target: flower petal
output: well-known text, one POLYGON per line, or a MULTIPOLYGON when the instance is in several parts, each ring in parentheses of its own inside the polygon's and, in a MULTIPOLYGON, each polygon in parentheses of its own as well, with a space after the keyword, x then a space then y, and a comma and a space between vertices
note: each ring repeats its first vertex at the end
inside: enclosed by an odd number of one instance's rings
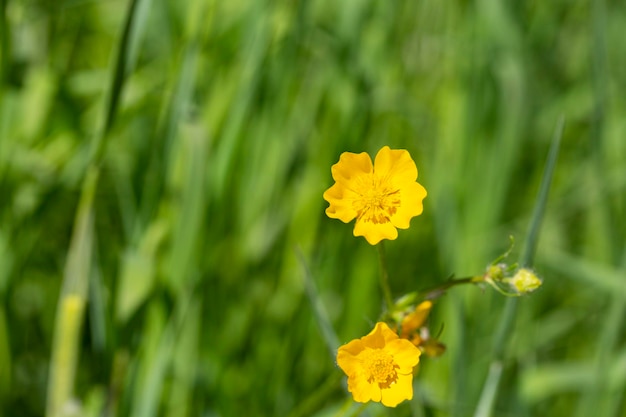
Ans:
POLYGON ((404 400, 411 400, 413 397, 412 373, 410 373, 405 375, 399 374, 396 382, 387 389, 382 390, 382 396, 381 400, 382 404, 388 407, 394 407, 404 400))
POLYGON ((364 375, 356 375, 356 376, 348 378, 348 391, 351 392, 355 401, 363 403, 370 401, 381 402, 381 390, 377 383, 369 383, 364 375))
POLYGON ((398 373, 411 373, 414 366, 418 364, 421 351, 411 342, 405 339, 398 339, 389 342, 384 349, 392 355, 396 364, 399 368, 398 373))
POLYGON ((359 373, 362 367, 361 362, 358 358, 358 354, 362 352, 365 348, 364 344, 360 339, 356 339, 340 347, 337 353, 337 365, 348 375, 353 375, 359 373))
POLYGON ((394 183, 398 186, 402 184, 415 182, 417 178, 418 174, 417 168, 408 151, 403 149, 393 150, 386 146, 379 150, 376 156, 374 164, 374 172, 377 176, 389 178, 394 183))
POLYGON ((353 232, 353 236, 364 236, 368 242, 372 245, 379 243, 382 239, 395 240, 398 235, 397 231, 393 224, 389 222, 376 224, 372 222, 361 219, 357 219, 353 232))
POLYGON ((420 215, 423 211, 423 205, 422 200, 426 197, 427 193, 424 187, 420 183, 415 182, 404 185, 400 191, 401 195, 401 203, 396 212, 390 219, 392 224, 396 227, 402 229, 407 229, 410 224, 410 220, 414 217, 420 215))
POLYGON ((347 223, 356 218, 357 214, 356 210, 354 208, 353 201, 358 195, 352 191, 341 185, 336 183, 323 193, 323 198, 330 203, 329 207, 326 210, 327 217, 339 219, 345 223, 347 223))
POLYGON ((370 156, 364 152, 358 154, 349 152, 344 152, 341 155, 338 163, 334 164, 331 169, 333 179, 339 184, 349 189, 354 189, 355 184, 353 183, 355 179, 363 175, 370 174, 373 170, 372 162, 370 156))
POLYGON ((399 338, 397 334, 390 329, 386 323, 382 322, 378 322, 373 330, 367 335, 361 338, 361 340, 366 347, 374 349, 383 349, 387 343, 388 343, 399 338))

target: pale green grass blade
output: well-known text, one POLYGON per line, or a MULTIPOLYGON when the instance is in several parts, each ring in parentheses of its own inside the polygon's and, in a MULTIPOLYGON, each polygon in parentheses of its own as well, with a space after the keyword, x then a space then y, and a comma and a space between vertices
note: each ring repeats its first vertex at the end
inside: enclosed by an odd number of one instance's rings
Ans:
POLYGON ((121 324, 128 320, 148 297, 152 290, 156 280, 157 262, 158 251, 162 244, 169 229, 169 222, 159 216, 147 229, 142 236, 137 248, 131 247, 122 255, 115 311, 116 320, 121 324))
POLYGON ((78 363, 80 330, 82 326, 85 305, 87 301, 89 282, 92 264, 93 237, 94 197, 98 185, 99 169, 98 165, 104 151, 105 139, 112 125, 125 79, 128 69, 128 53, 130 46, 139 36, 139 31, 133 31, 138 1, 133 0, 128 11, 126 25, 118 46, 118 55, 113 62, 111 82, 106 92, 103 125, 94 138, 89 167, 81 191, 81 197, 77 211, 73 234, 69 249, 55 326, 55 331, 48 384, 48 397, 46 411, 47 417, 55 417, 64 415, 72 399, 76 369, 78 363))
MULTIPOLYGON (((619 214, 620 201, 616 199, 611 199, 590 208, 588 230, 589 240, 594 242, 593 249, 588 251, 591 256, 610 265, 620 265, 614 269, 620 274, 614 280, 617 285, 614 291, 607 293, 608 310, 600 333, 597 338, 594 359, 595 368, 591 373, 591 380, 583 390, 578 404, 576 416, 599 415, 616 415, 617 407, 626 400, 624 388, 626 381, 622 380, 618 387, 610 386, 610 380, 607 376, 607 369, 615 369, 617 365, 612 357, 620 350, 621 337, 626 309, 626 244, 623 221, 615 223, 615 219, 624 216, 619 214)), ((593 168, 593 185, 599 188, 605 186, 606 177, 610 174, 609 135, 607 131, 607 113, 611 107, 610 96, 610 77, 606 27, 608 23, 607 7, 604 1, 591 1, 592 82, 594 99, 593 118, 590 137, 593 168)), ((593 275, 589 275, 590 281, 600 280, 593 275)))
POLYGON ((302 267, 305 284, 306 295, 313 310, 315 320, 321 332, 327 347, 329 355, 332 361, 335 361, 337 350, 340 344, 337 336, 328 317, 328 315, 318 295, 318 293, 309 268, 303 255, 299 249, 296 249, 296 254, 302 267))
POLYGON ((168 395, 169 399, 165 407, 167 411, 165 415, 172 417, 184 417, 190 415, 195 384, 198 374, 199 352, 199 342, 202 332, 201 325, 202 321, 200 316, 201 310, 196 300, 192 300, 192 304, 190 307, 184 322, 181 326, 179 334, 176 339, 176 343, 172 360, 171 369, 171 387, 168 395))
POLYGON ((596 289, 601 291, 608 295, 610 294, 623 300, 626 300, 626 285, 624 285, 624 277, 623 270, 616 268, 612 268, 603 264, 584 259, 557 249, 547 248, 542 256, 546 258, 544 262, 551 269, 562 274, 565 277, 590 289, 596 289))
POLYGON ((155 301, 149 306, 146 325, 143 330, 145 335, 142 340, 140 351, 135 356, 133 365, 134 371, 134 385, 127 390, 129 396, 127 400, 130 404, 131 415, 139 417, 146 417, 156 415, 161 404, 159 400, 161 396, 164 375, 174 343, 172 331, 173 319, 168 324, 164 306, 159 302, 155 301))
MULTIPOLYGON (((594 360, 576 362, 572 361, 557 363, 547 363, 522 373, 520 390, 523 397, 533 404, 543 401, 556 395, 574 391, 587 391, 596 381, 596 364, 594 360)), ((612 365, 605 369, 603 374, 605 390, 604 394, 613 396, 615 400, 612 405, 617 406, 620 399, 619 395, 624 392, 619 389, 626 384, 626 352, 622 351, 605 359, 612 365)), ((608 403, 598 402, 596 408, 609 410, 603 405, 608 403)), ((604 416, 616 415, 609 412, 609 414, 597 414, 604 416)))
POLYGON ((8 73, 11 60, 11 37, 10 35, 11 31, 8 26, 9 22, 7 18, 7 7, 9 0, 0 0, 0 89, 8 79, 8 73))
POLYGON ((552 140, 548 157, 545 167, 540 188, 533 211, 525 244, 519 262, 521 266, 532 267, 535 253, 538 243, 539 234, 547 203, 552 179, 557 162, 565 121, 562 115, 557 123, 556 129, 552 140))
MULTIPOLYGON (((188 332, 197 327, 198 318, 195 314, 199 311, 197 298, 189 291, 180 295, 181 299, 177 306, 177 310, 172 313, 169 319, 165 319, 165 312, 162 303, 156 301, 152 307, 153 313, 151 318, 154 322, 149 335, 143 346, 143 354, 138 358, 137 369, 138 374, 131 406, 132 411, 131 415, 139 417, 150 417, 158 415, 162 405, 160 401, 168 370, 174 361, 180 361, 180 358, 174 359, 175 350, 179 343, 183 343, 188 352, 194 350, 194 339, 198 335, 189 333, 184 337, 190 337, 186 341, 180 342, 181 332, 189 325, 188 332)), ((178 369, 184 372, 187 384, 192 373, 188 368, 178 369)), ((184 389, 177 394, 186 397, 189 393, 184 389)), ((185 367, 191 365, 186 363, 185 367)))
MULTIPOLYGON (((181 197, 181 204, 175 221, 172 244, 169 261, 169 268, 167 272, 168 284, 177 292, 192 282, 191 275, 194 271, 191 267, 198 255, 200 239, 203 235, 201 231, 206 201, 206 179, 205 170, 208 148, 208 137, 203 129, 193 125, 179 133, 178 153, 180 151, 180 159, 171 166, 171 171, 175 176, 177 170, 182 171, 181 184, 171 184, 176 188, 180 187, 181 197)), ((196 61, 194 55, 187 56, 190 67, 194 67, 196 61)))
MULTIPOLYGON (((497 397, 498 388, 502 374, 503 362, 507 346, 507 342, 513 331, 518 300, 515 298, 507 300, 504 311, 497 328, 494 339, 493 357, 490 366, 488 375, 486 380, 475 412, 473 417, 490 417, 497 397)), ((546 163, 539 192, 535 204, 524 249, 520 259, 520 265, 531 267, 536 249, 541 224, 547 203, 554 170, 556 165, 565 120, 561 117, 557 124, 546 163)))
POLYGON ((92 252, 94 239, 93 220, 93 200, 97 185, 98 171, 92 168, 87 174, 78 208, 63 279, 63 284, 55 320, 55 329, 49 375, 46 413, 46 417, 62 417, 72 400, 78 359, 80 334, 83 322, 84 309, 87 301, 89 280, 92 264, 92 252))
POLYGON ((142 37, 151 0, 130 0, 129 8, 126 17, 124 26, 118 43, 115 57, 112 62, 111 74, 109 84, 105 93, 104 109, 102 123, 95 136, 91 156, 91 162, 98 163, 102 158, 105 148, 105 140, 113 125, 118 109, 121 96, 126 78, 133 69, 135 64, 139 43, 142 37))

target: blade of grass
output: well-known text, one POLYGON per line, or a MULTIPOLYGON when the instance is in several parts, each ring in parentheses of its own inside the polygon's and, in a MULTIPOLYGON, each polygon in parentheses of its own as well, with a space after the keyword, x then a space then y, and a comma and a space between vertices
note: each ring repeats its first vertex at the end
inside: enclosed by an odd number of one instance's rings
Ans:
MULTIPOLYGON (((118 47, 118 52, 113 62, 111 82, 106 93, 103 124, 93 141, 86 175, 83 182, 64 274, 62 290, 55 319, 52 354, 49 373, 46 412, 47 417, 62 416, 67 406, 71 403, 73 394, 75 375, 78 362, 80 335, 84 314, 84 308, 87 301, 90 271, 92 264, 93 235, 94 199, 99 177, 99 165, 103 155, 105 146, 105 139, 113 124, 124 82, 125 75, 130 71, 128 55, 132 44, 136 43, 141 33, 134 28, 137 21, 137 7, 139 3, 147 0, 132 0, 126 18, 126 23, 118 47)), ((140 8, 144 13, 148 8, 140 8)))
MULTIPOLYGON (((486 417, 490 416, 497 396, 499 383, 502 373, 504 357, 508 341, 513 330, 517 306, 517 298, 512 298, 507 300, 504 311, 495 335, 493 352, 489 372, 473 417, 486 417)), ((541 224, 547 203, 553 173, 556 166, 564 124, 564 118, 560 117, 552 141, 540 188, 532 215, 526 242, 520 261, 521 266, 531 267, 536 249, 541 224)))
POLYGON ((78 359, 78 349, 85 304, 87 299, 89 277, 92 260, 93 231, 93 202, 98 176, 98 170, 93 168, 88 171, 84 184, 81 197, 75 219, 74 228, 64 274, 63 283, 56 316, 53 340, 52 355, 48 380, 48 389, 46 411, 48 417, 62 416, 64 408, 68 406, 72 398, 75 375, 78 359))
MULTIPOLYGON (((181 142, 184 158, 187 162, 182 194, 182 200, 180 214, 174 231, 170 261, 170 267, 168 274, 169 283, 174 290, 180 291, 183 285, 187 283, 190 270, 191 261, 197 251, 197 246, 200 236, 199 230, 203 219, 205 200, 205 177, 204 173, 207 157, 208 141, 204 131, 189 131, 181 142)), ((180 107, 187 103, 193 90, 197 57, 197 48, 191 45, 185 56, 185 71, 181 72, 180 82, 185 90, 176 98, 181 101, 175 105, 180 107)))
POLYGON ((294 250, 302 267, 305 284, 305 290, 310 303, 312 307, 315 319, 319 327, 327 347, 329 354, 333 361, 335 360, 336 352, 339 345, 339 340, 331 324, 325 309, 318 295, 312 276, 311 272, 302 253, 298 247, 294 250))
POLYGON ((182 417, 190 415, 191 406, 194 387, 197 374, 199 335, 200 336, 202 332, 201 325, 201 311, 197 300, 189 309, 185 322, 181 324, 181 328, 177 338, 172 359, 171 370, 172 385, 169 394, 166 416, 175 417, 182 417))
POLYGON ((112 71, 109 85, 106 91, 103 118, 102 124, 94 139, 90 159, 91 164, 98 164, 102 158, 105 147, 105 139, 112 127, 116 116, 126 76, 133 70, 136 59, 138 44, 143 34, 142 30, 149 10, 148 3, 152 0, 131 0, 122 33, 112 65, 112 71))
MULTIPOLYGON (((612 265, 618 265, 621 261, 621 267, 616 276, 616 291, 611 291, 607 301, 609 305, 607 314, 595 347, 593 378, 583 391, 576 408, 576 416, 599 415, 615 415, 621 399, 617 393, 623 393, 624 381, 620 390, 610 389, 606 369, 616 368, 611 358, 618 345, 626 310, 626 292, 618 289, 626 290, 624 275, 626 268, 626 259, 619 259, 622 253, 624 241, 619 224, 615 225, 615 219, 619 217, 615 200, 607 200, 605 204, 595 205, 589 209, 589 219, 596 221, 589 227, 599 235, 594 246, 598 252, 597 257, 612 265)), ((607 66, 607 46, 606 37, 607 15, 605 0, 594 0, 591 5, 591 60, 592 70, 591 74, 594 98, 594 105, 590 141, 595 187, 602 188, 608 173, 604 152, 608 137, 605 133, 606 119, 606 109, 611 104, 607 99, 607 81, 610 76, 607 66)), ((595 276, 589 275, 590 281, 596 281, 595 276)))
POLYGON ((5 83, 9 77, 9 65, 11 53, 11 47, 10 49, 11 41, 10 34, 11 32, 8 27, 9 21, 7 17, 7 6, 8 0, 0 0, 0 85, 5 83))
MULTIPOLYGON (((149 417, 156 416, 161 405, 160 397, 168 368, 174 359, 173 353, 183 330, 190 319, 190 312, 199 312, 197 297, 193 290, 187 290, 181 297, 168 321, 162 330, 160 325, 156 328, 150 343, 146 348, 150 354, 142 356, 140 366, 141 378, 136 387, 135 395, 132 400, 132 416, 143 417, 149 417)), ((163 311, 159 308, 158 321, 163 321, 163 311)), ((191 316, 192 321, 195 316, 191 316)))

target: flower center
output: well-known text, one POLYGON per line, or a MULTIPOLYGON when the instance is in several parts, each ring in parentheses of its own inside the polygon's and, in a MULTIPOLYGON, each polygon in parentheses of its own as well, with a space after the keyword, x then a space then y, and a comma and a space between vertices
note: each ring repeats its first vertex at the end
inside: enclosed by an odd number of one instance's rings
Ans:
POLYGON ((365 369, 368 382, 372 383, 373 382, 377 383, 383 388, 388 387, 397 380, 397 374, 396 370, 398 367, 395 363, 392 356, 382 349, 368 349, 365 353, 363 360, 363 364, 365 369))
POLYGON ((390 217, 396 213, 397 209, 400 205, 400 191, 392 188, 388 180, 372 175, 370 175, 362 179, 358 192, 360 198, 354 199, 353 206, 357 213, 357 219, 376 224, 386 223, 390 221, 390 217))

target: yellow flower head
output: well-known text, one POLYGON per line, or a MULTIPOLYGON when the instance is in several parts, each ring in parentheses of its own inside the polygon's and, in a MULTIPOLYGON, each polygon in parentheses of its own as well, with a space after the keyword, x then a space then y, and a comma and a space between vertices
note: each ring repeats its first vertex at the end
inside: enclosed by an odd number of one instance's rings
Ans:
POLYGON ((416 181, 418 174, 417 168, 407 150, 393 150, 386 146, 378 152, 373 165, 368 153, 357 154, 348 152, 342 153, 338 163, 332 166, 331 171, 335 184, 328 189, 322 197, 330 204, 325 213, 331 218, 335 218, 347 223, 356 218, 353 236, 364 236, 370 244, 375 245, 383 239, 397 239, 397 228, 408 229, 411 218, 421 214, 423 210, 422 200, 428 195, 425 188, 416 181))
POLYGON ((350 342, 340 347, 337 356, 337 364, 348 375, 348 389, 352 394, 355 401, 364 403, 369 401, 382 402, 384 406, 393 407, 407 399, 412 399, 413 395, 412 381, 413 369, 419 362, 420 350, 406 339, 401 339, 384 322, 379 322, 368 335, 350 342))

